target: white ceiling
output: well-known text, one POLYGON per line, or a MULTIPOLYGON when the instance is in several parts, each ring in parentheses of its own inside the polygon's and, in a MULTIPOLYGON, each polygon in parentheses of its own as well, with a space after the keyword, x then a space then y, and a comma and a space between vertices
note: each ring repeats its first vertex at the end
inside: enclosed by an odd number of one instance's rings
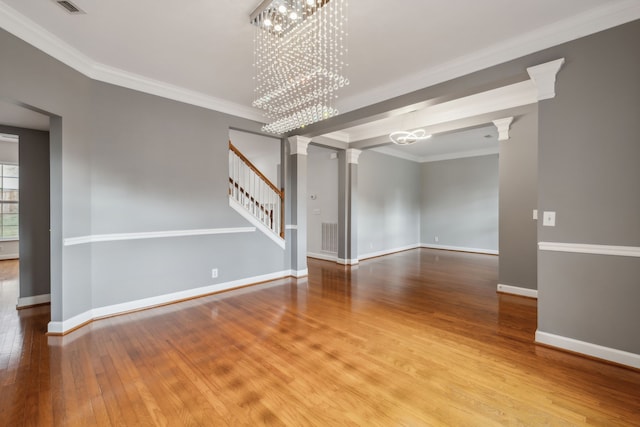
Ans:
POLYGON ((414 144, 402 146, 396 145, 390 145, 373 149, 376 151, 419 162, 437 161, 455 158, 469 157, 499 153, 499 146, 497 128, 492 124, 475 128, 462 130, 450 133, 440 134, 433 135, 430 139, 419 141, 414 144))
MULTIPOLYGON (((143 82, 140 89, 164 87, 178 99, 250 118, 259 117, 251 107, 253 88, 253 27, 249 22, 249 15, 261 0, 196 0, 180 1, 158 0, 73 0, 86 14, 70 15, 52 0, 0 0, 0 25, 94 78, 134 87, 132 81, 143 82)), ((398 2, 383 0, 349 0, 349 67, 346 73, 352 83, 339 94, 338 109, 345 112, 416 90, 640 17, 640 0, 405 0, 398 2)))

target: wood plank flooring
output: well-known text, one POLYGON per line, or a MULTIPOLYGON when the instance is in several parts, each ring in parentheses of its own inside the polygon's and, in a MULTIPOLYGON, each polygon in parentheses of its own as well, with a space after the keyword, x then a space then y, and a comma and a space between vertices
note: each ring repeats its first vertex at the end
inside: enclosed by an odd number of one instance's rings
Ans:
POLYGON ((95 322, 64 337, 45 337, 49 307, 15 311, 17 262, 0 262, 0 426, 252 426, 256 425, 321 426, 491 426, 495 425, 610 426, 640 426, 640 373, 532 344, 536 322, 536 300, 496 294, 498 257, 421 249, 365 261, 353 270, 330 262, 309 260, 309 279, 288 279, 95 322))

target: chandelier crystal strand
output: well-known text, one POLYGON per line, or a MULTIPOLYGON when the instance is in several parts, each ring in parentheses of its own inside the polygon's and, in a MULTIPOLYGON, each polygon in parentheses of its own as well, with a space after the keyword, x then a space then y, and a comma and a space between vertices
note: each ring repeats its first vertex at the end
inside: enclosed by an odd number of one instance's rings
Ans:
POLYGON ((263 127, 264 131, 281 134, 334 116, 339 113, 334 106, 338 90, 350 83, 344 74, 347 65, 347 0, 274 0, 252 15, 252 23, 256 25, 255 46, 255 96, 253 105, 263 110, 270 123, 263 127))

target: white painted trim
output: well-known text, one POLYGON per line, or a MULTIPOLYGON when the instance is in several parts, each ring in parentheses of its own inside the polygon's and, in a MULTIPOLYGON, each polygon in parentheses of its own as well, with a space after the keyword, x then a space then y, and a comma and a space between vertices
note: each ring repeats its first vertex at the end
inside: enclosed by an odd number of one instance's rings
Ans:
POLYGON ((534 289, 530 289, 526 288, 511 286, 512 285, 497 284, 497 292, 508 294, 516 295, 526 297, 537 299, 538 297, 538 291, 534 289))
POLYGON ((36 305, 41 304, 50 303, 51 299, 51 294, 43 294, 39 295, 27 297, 22 297, 18 298, 17 304, 16 306, 18 309, 22 308, 36 305))
POLYGON ((621 256, 632 257, 640 257, 640 247, 626 246, 617 246, 588 244, 568 243, 548 242, 538 242, 539 249, 543 251, 564 252, 603 255, 621 256))
POLYGON ((322 135, 324 137, 330 138, 338 141, 343 142, 348 144, 350 141, 350 136, 347 132, 341 131, 334 131, 336 132, 332 132, 322 135))
POLYGON ((485 254, 496 255, 500 254, 498 250, 486 249, 478 248, 462 247, 446 245, 432 244, 423 244, 419 245, 423 248, 446 250, 465 252, 485 254))
POLYGON ((233 197, 229 196, 229 204, 231 208, 232 208, 242 216, 248 221, 256 227, 251 231, 255 231, 256 228, 269 238, 275 243, 283 249, 285 249, 285 240, 279 236, 275 234, 272 230, 263 224, 256 218, 248 212, 246 208, 236 201, 233 197))
POLYGON ((350 134, 352 141, 359 141, 382 137, 381 141, 390 142, 388 137, 390 129, 406 129, 423 128, 427 133, 431 133, 431 127, 446 123, 513 108, 537 103, 538 92, 531 79, 520 82, 431 105, 413 112, 409 115, 397 115, 376 121, 366 126, 361 126, 351 130, 350 134))
POLYGON ((420 247, 420 244, 414 244, 401 247, 385 250, 375 252, 367 253, 359 255, 358 259, 361 261, 366 259, 378 257, 388 255, 395 253, 418 248, 420 247))
POLYGON ((290 146, 290 155, 308 155, 308 146, 312 139, 305 137, 297 135, 288 138, 290 146))
POLYGON ((546 63, 526 68, 528 73, 535 85, 538 92, 537 100, 539 101, 555 98, 555 89, 556 77, 565 61, 564 57, 560 59, 546 63))
POLYGON ((609 361, 639 369, 640 369, 640 355, 587 342, 582 341, 537 330, 535 334, 535 342, 559 348, 609 361))
POLYGON ((65 238, 63 242, 63 246, 70 246, 91 243, 117 241, 175 237, 196 236, 220 234, 229 234, 255 232, 255 227, 239 227, 236 228, 202 229, 149 232, 125 233, 95 235, 65 238))
POLYGON ((347 149, 346 152, 347 163, 350 164, 358 164, 358 160, 360 155, 361 155, 362 151, 357 149, 347 149))
POLYGON ((19 254, 17 253, 11 253, 9 254, 4 254, 0 255, 0 260, 6 260, 15 259, 19 259, 19 254))
POLYGON ((408 153, 394 149, 390 146, 378 146, 367 151, 374 151, 383 154, 415 162, 421 162, 421 157, 412 155, 408 153))
POLYGON ((485 48, 426 69, 384 85, 339 100, 336 107, 343 113, 392 98, 454 79, 546 49, 554 46, 630 22, 640 18, 640 3, 636 0, 624 0, 620 1, 609 1, 601 6, 567 18, 525 34, 504 41, 485 48))
POLYGON ((47 332, 51 334, 63 334, 68 332, 88 322, 92 321, 94 317, 91 309, 63 321, 49 321, 47 332))
POLYGON ((497 129, 499 134, 498 141, 505 141, 510 139, 509 130, 510 132, 510 127, 515 117, 508 117, 500 119, 494 120, 493 119, 493 123, 497 129))
POLYGON ((308 252, 306 257, 328 261, 337 262, 337 255, 323 254, 308 252))
POLYGON ((307 274, 307 269, 299 272, 288 270, 216 284, 142 299, 123 303, 106 306, 92 309, 66 320, 61 322, 55 322, 53 321, 48 324, 48 333, 63 334, 83 324, 96 319, 104 317, 122 314, 129 312, 177 302, 188 299, 195 298, 219 292, 226 291, 250 285, 291 276, 297 277, 301 277, 307 274))
POLYGON ((336 262, 339 264, 344 265, 355 265, 359 264, 359 260, 357 259, 345 259, 337 258, 336 262))
POLYGON ((294 277, 294 278, 298 278, 307 277, 308 275, 308 269, 303 269, 305 270, 297 270, 299 271, 292 270, 290 275, 294 277))
MULTIPOLYGON (((608 1, 602 6, 554 23, 529 33, 505 41, 453 60, 421 71, 393 82, 341 100, 336 107, 341 111, 346 112, 459 77, 569 41, 632 21, 640 18, 640 4, 635 0, 608 1)), ((131 73, 101 64, 82 53, 14 9, 0 1, 0 27, 81 73, 93 79, 213 110, 263 122, 264 118, 259 110, 131 73)))
POLYGON ((105 65, 98 62, 76 49, 14 9, 0 1, 0 27, 77 71, 92 79, 177 101, 252 120, 264 122, 264 117, 260 110, 195 91, 105 65))
POLYGON ((495 154, 499 154, 499 147, 468 151, 450 153, 438 155, 419 157, 394 149, 388 146, 383 146, 374 148, 369 150, 383 154, 419 163, 425 163, 464 158, 477 157, 495 154))
POLYGON ((421 158, 420 162, 425 163, 448 160, 451 160, 463 158, 477 157, 496 154, 499 154, 499 146, 494 148, 489 148, 485 149, 462 152, 445 154, 441 155, 428 156, 421 158))
POLYGON ((297 225, 293 225, 289 224, 291 225, 286 225, 285 228, 287 230, 297 230, 298 228, 298 226, 297 225))

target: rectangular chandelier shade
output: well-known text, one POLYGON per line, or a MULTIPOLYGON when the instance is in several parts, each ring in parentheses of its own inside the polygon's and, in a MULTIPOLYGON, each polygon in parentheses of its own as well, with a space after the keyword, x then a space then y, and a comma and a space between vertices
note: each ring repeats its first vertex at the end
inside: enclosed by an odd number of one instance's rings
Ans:
POLYGON ((335 104, 338 90, 350 83, 343 73, 347 65, 347 12, 348 0, 269 0, 264 2, 250 15, 251 23, 256 27, 254 56, 255 78, 255 94, 253 106, 262 110, 269 122, 262 129, 267 132, 282 134, 334 116, 338 114, 335 104))

